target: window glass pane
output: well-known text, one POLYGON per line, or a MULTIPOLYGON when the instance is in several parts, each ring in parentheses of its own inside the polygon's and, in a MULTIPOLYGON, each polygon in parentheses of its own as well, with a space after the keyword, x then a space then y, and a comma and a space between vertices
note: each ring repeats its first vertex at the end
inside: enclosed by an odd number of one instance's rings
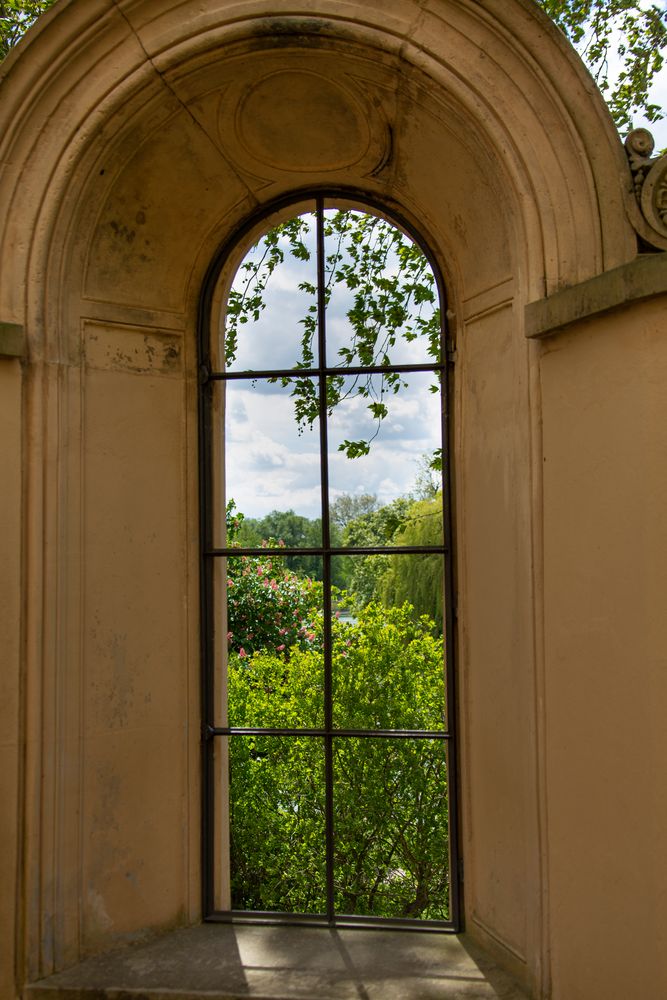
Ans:
POLYGON ((351 567, 352 579, 356 570, 363 570, 363 583, 375 588, 375 593, 368 602, 347 592, 334 595, 334 618, 332 624, 333 723, 337 729, 393 729, 442 730, 446 727, 444 642, 442 632, 443 560, 441 556, 421 556, 405 554, 385 557, 342 557, 351 567), (371 571, 379 574, 371 581, 371 571), (370 570, 367 562, 375 559, 370 570))
POLYGON ((334 739, 334 851, 335 908, 337 913, 399 918, 449 919, 449 851, 447 789, 447 751, 445 741, 399 739, 334 739))
POLYGON ((378 216, 355 210, 327 209, 325 213, 325 262, 327 297, 327 365, 333 367, 438 363, 440 347, 440 324, 437 289, 433 272, 425 256, 413 241, 393 225, 378 216))
POLYGON ((318 364, 317 345, 317 298, 316 225, 314 213, 307 213, 287 221, 270 230, 246 255, 233 280, 226 310, 222 370, 233 371, 285 370, 299 366, 312 367, 318 364))
POLYGON ((272 728, 321 728, 324 723, 323 690, 322 599, 322 560, 318 557, 283 557, 273 554, 259 557, 234 557, 227 560, 229 567, 226 591, 227 610, 228 686, 228 723, 231 727, 272 728))
POLYGON ((209 845, 211 852, 210 862, 211 868, 211 882, 209 887, 212 892, 214 909, 221 911, 229 910, 231 906, 230 881, 230 874, 229 781, 229 738, 219 736, 212 739, 209 745, 213 787, 215 791, 212 803, 212 809, 208 820, 212 834, 209 845))
POLYGON ((326 909, 325 815, 324 796, 324 753, 322 739, 312 738, 234 736, 230 738, 231 854, 231 908, 245 910, 274 910, 293 913, 323 913, 326 909))
POLYGON ((264 541, 282 542, 289 547, 316 547, 321 545, 321 475, 317 379, 303 378, 274 383, 259 379, 213 383, 212 417, 214 473, 214 543, 217 548, 234 543, 246 547, 260 547, 264 541), (225 519, 225 510, 232 500, 234 504, 228 526, 225 519), (227 528, 237 521, 232 539, 227 542, 227 528), (302 420, 298 419, 297 404, 308 411, 302 420))
MULTIPOLYGON (((351 522, 341 533, 341 543, 344 547, 415 544, 411 539, 418 536, 422 539, 418 544, 442 544, 442 517, 437 504, 413 510, 415 485, 424 467, 437 460, 442 444, 441 408, 442 400, 436 375, 432 373, 413 373, 391 376, 373 375, 329 377, 327 389, 329 410, 328 422, 330 502, 333 508, 342 496, 358 496, 363 484, 363 494, 375 497, 377 510, 351 522), (404 530, 410 521, 414 521, 407 538, 404 530)), ((434 473, 436 497, 438 473, 434 473)))

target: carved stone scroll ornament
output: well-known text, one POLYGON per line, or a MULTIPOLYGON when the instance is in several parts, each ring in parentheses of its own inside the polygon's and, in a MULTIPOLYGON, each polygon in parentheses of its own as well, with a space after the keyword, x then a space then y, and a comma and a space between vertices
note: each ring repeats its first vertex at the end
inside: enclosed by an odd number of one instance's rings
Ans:
POLYGON ((635 194, 643 217, 650 227, 663 237, 667 239, 667 153, 654 158, 654 138, 648 130, 641 128, 632 131, 627 137, 625 145, 633 177, 635 194))

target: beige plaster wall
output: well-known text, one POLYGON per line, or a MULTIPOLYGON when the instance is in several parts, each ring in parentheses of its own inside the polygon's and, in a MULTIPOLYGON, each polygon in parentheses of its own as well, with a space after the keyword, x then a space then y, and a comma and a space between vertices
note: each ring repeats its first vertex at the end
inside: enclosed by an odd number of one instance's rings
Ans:
POLYGON ((547 342, 540 362, 543 412, 547 781, 553 1000, 621 1000, 667 996, 667 799, 665 789, 667 694, 667 461, 667 296, 662 296, 574 326, 547 342))
POLYGON ((14 997, 15 952, 20 928, 16 913, 22 812, 20 787, 21 739, 20 716, 21 562, 22 446, 22 374, 19 360, 0 358, 0 468, 2 472, 2 485, 0 489, 0 762, 0 929, 0 997, 14 997))
MULTIPOLYGON (((467 930, 492 947, 499 943, 515 971, 534 986, 539 968, 540 896, 534 702, 534 645, 532 611, 531 467, 527 345, 516 337, 517 317, 513 301, 501 297, 495 309, 484 303, 468 303, 469 315, 459 341, 461 410, 457 455, 457 495, 459 543, 459 615, 460 629, 459 670, 464 742, 462 749, 466 809, 464 815, 467 930)), ((511 297, 511 285, 504 290, 511 297)))
POLYGON ((191 665, 187 640, 188 581, 184 398, 180 338, 109 324, 87 324, 84 331, 86 362, 83 391, 83 607, 83 666, 81 843, 82 946, 85 951, 141 928, 148 930, 187 920, 188 906, 188 737, 191 665))

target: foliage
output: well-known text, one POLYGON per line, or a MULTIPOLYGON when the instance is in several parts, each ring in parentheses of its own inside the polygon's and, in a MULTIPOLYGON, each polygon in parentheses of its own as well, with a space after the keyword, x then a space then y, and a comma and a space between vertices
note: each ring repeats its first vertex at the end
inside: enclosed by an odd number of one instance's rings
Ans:
POLYGON ((612 115, 619 130, 631 129, 634 113, 642 113, 650 121, 658 121, 664 117, 664 109, 649 101, 649 92, 653 79, 663 66, 665 47, 667 43, 667 15, 663 4, 652 3, 648 5, 640 0, 538 0, 539 4, 574 44, 587 64, 606 99, 612 115), (615 51, 622 61, 622 68, 615 82, 610 81, 609 62, 615 51))
POLYGON ((409 496, 401 496, 387 504, 371 510, 352 520, 347 524, 343 532, 343 544, 347 546, 364 547, 386 545, 391 544, 396 532, 400 530, 406 522, 412 501, 409 496))
POLYGON ((0 0, 0 59, 4 58, 12 47, 18 42, 28 28, 33 24, 37 17, 52 5, 56 0, 0 0))
POLYGON ((418 468, 417 475, 413 492, 416 499, 434 499, 442 489, 442 475, 437 473, 434 469, 429 454, 423 454, 418 461, 418 468))
POLYGON ((320 547, 322 543, 322 527, 320 519, 310 519, 296 513, 292 509, 285 511, 274 510, 262 518, 244 518, 238 537, 239 544, 245 547, 253 547, 271 539, 277 539, 288 548, 311 547, 320 547))
MULTIPOLYGON (((436 554, 389 554, 385 555, 351 556, 347 559, 345 585, 353 595, 358 607, 363 607, 372 601, 379 601, 387 607, 410 602, 418 615, 428 615, 435 621, 438 629, 442 631, 444 588, 442 558, 436 554)), ((391 503, 351 520, 342 532, 344 545, 361 547, 372 546, 426 546, 443 545, 442 494, 439 490, 425 499, 415 500, 408 496, 399 497, 391 503)))
MULTIPOLYGON (((349 521, 343 530, 342 537, 343 545, 353 547, 370 547, 391 545, 395 534, 405 522, 411 502, 408 497, 399 497, 390 503, 376 509, 372 509, 349 521)), ((345 586, 353 595, 358 605, 362 607, 380 596, 380 581, 388 563, 388 555, 359 555, 347 557, 345 586)))
POLYGON ((377 496, 373 494, 341 494, 330 505, 330 514, 332 523, 342 530, 352 521, 366 514, 377 510, 378 506, 377 496))
MULTIPOLYGON (((348 368, 393 365, 392 351, 401 340, 410 343, 420 337, 426 338, 428 355, 435 364, 440 360, 441 327, 435 277, 423 250, 395 226, 376 215, 350 210, 330 210, 325 213, 324 307, 328 305, 337 285, 351 293, 351 306, 347 311, 348 335, 335 360, 327 358, 328 367, 348 368)), ((309 213, 289 219, 268 231, 246 256, 238 271, 242 278, 229 294, 225 328, 225 356, 228 366, 235 360, 242 326, 257 320, 265 307, 264 294, 270 277, 288 254, 297 260, 310 260, 309 238, 316 219, 309 213)), ((350 458, 366 455, 388 412, 388 400, 407 384, 399 372, 390 371, 374 375, 332 375, 327 379, 326 400, 330 414, 342 401, 357 398, 365 400, 375 429, 369 437, 343 441, 337 447, 350 458)), ((291 390, 295 417, 300 430, 312 425, 319 417, 319 395, 313 378, 272 378, 291 390)), ((317 287, 310 281, 301 281, 299 289, 311 298, 301 322, 303 328, 300 357, 295 368, 312 369, 315 363, 318 326, 317 287)))
POLYGON ((321 607, 321 586, 308 578, 300 578, 286 568, 283 557, 268 554, 262 557, 229 557, 227 587, 228 643, 242 658, 260 649, 268 649, 281 653, 294 647, 306 648, 315 638, 314 621, 321 607))
MULTIPOLYGON (((434 620, 439 631, 443 630, 443 607, 444 583, 442 558, 438 555, 416 554, 412 555, 392 555, 387 558, 387 565, 377 587, 384 605, 400 604, 409 600, 415 607, 418 613, 428 615, 434 620)), ((415 502, 410 507, 404 524, 394 535, 393 542, 398 546, 423 546, 443 544, 442 494, 437 494, 433 498, 415 502)))
MULTIPOLYGON (((308 648, 315 638, 315 621, 322 610, 322 587, 309 577, 299 577, 286 566, 286 557, 268 553, 261 556, 230 556, 227 561, 227 647, 243 658, 262 648, 285 656, 292 647, 308 648)), ((246 522, 244 515, 236 509, 235 501, 231 498, 226 507, 226 528, 227 544, 232 547, 243 545, 243 534, 246 522)))
MULTIPOLYGON (((297 514, 291 509, 287 511, 273 511, 261 519, 244 517, 235 540, 241 547, 252 548, 274 544, 276 540, 287 548, 317 548, 322 546, 322 523, 320 518, 312 519, 297 514)), ((299 576, 321 581, 323 569, 320 555, 304 555, 284 556, 284 562, 287 569, 299 576)), ((338 559, 332 563, 332 583, 336 586, 345 586, 342 561, 338 559)), ((331 526, 331 541, 334 546, 338 544, 340 540, 335 521, 331 526)))
MULTIPOLYGON (((370 739, 334 739, 335 825, 335 903, 338 912, 396 916, 447 918, 448 909, 447 785, 445 743, 435 740, 370 739)), ((324 756, 321 738, 233 737, 231 745, 231 846, 233 865, 232 906, 247 909, 277 909, 290 912, 322 912, 325 908, 324 803, 324 756)), ((442 639, 433 636, 433 621, 417 617, 410 605, 387 609, 371 603, 353 624, 333 621, 334 725, 373 730, 382 727, 443 728, 444 712, 442 639)), ((317 640, 309 649, 294 649, 288 659, 261 651, 247 659, 231 656, 229 672, 230 717, 236 727, 317 727, 322 725, 323 666, 317 640)))

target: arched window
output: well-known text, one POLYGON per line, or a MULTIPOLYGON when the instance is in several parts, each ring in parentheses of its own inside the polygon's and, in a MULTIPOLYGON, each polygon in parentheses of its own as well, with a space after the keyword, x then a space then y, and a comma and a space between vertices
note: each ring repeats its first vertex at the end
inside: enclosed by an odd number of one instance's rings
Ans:
POLYGON ((447 389, 448 369, 442 287, 427 254, 403 224, 366 205, 320 195, 279 207, 244 229, 213 263, 204 290, 200 322, 201 568, 204 743, 203 903, 206 919, 266 919, 344 924, 390 922, 457 930, 458 904, 447 389))

